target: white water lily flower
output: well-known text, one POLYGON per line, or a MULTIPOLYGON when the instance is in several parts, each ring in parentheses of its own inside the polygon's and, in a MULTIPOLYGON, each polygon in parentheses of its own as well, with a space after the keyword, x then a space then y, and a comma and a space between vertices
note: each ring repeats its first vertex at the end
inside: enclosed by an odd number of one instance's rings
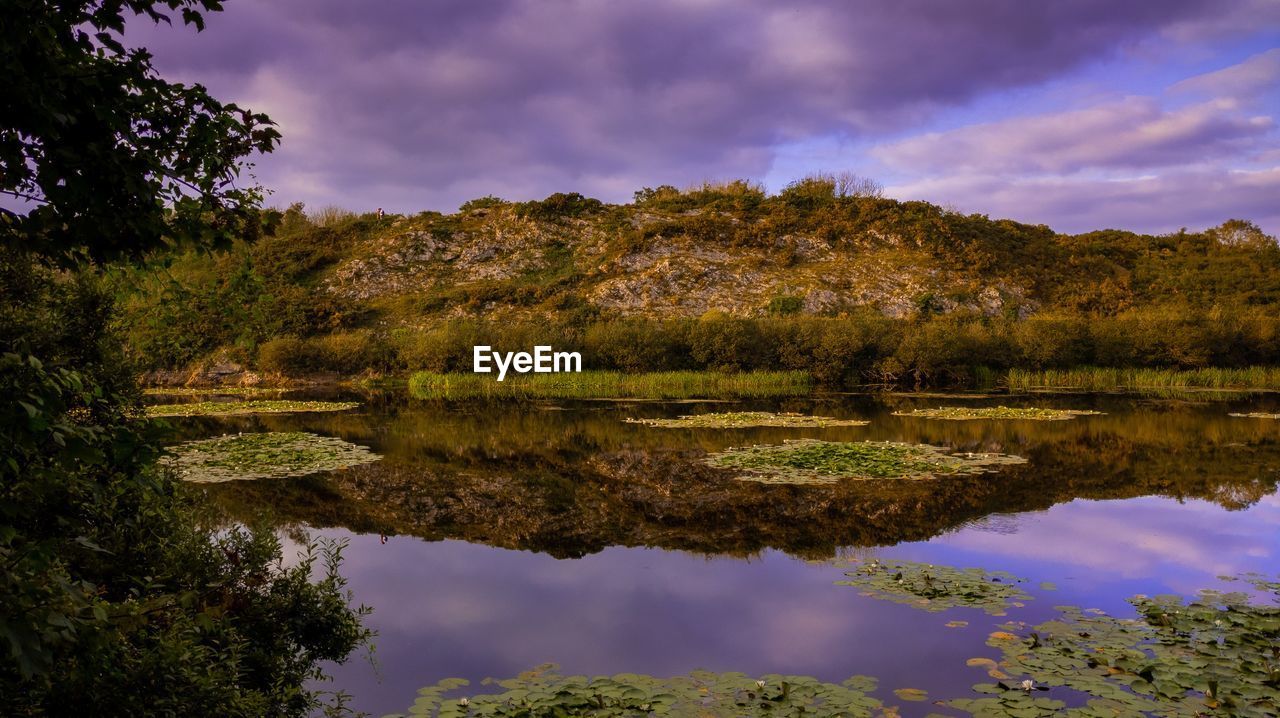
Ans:
POLYGON ((458 705, 465 707, 469 705, 469 700, 467 697, 463 697, 458 700, 458 705))
POLYGON ((764 688, 766 684, 767 683, 763 680, 758 680, 757 679, 756 684, 758 688, 764 688))
POLYGON ((1024 691, 1031 691, 1034 687, 1034 681, 1030 679, 1022 680, 1021 687, 1024 691))

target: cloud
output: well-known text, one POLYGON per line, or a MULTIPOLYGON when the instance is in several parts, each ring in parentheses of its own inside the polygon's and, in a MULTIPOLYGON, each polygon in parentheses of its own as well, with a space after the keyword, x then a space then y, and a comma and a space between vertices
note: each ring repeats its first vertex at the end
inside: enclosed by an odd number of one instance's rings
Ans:
POLYGON ((1269 117, 1240 114, 1235 102, 1218 100, 1167 111, 1152 97, 1131 97, 1120 101, 1077 110, 1010 119, 973 125, 942 133, 929 133, 874 149, 872 154, 890 165, 917 172, 1048 173, 1070 173, 1089 168, 1147 168, 1204 161, 1239 152, 1270 132, 1276 123, 1269 117))
POLYGON ((1252 219, 1273 235, 1280 226, 1280 208, 1275 199, 1280 196, 1280 166, 1257 170, 1236 170, 1221 168, 1189 169, 1158 174, 1123 178, 1099 178, 1086 176, 1013 178, 987 175, 961 175, 917 180, 887 188, 886 193, 895 197, 924 199, 967 212, 978 212, 1033 223, 1049 222, 1058 231, 1080 232, 1109 227, 1161 232, 1175 231, 1184 226, 1193 229, 1214 226, 1230 218, 1252 219))
MULTIPOLYGON (((1274 48, 1249 57, 1244 61, 1226 68, 1192 77, 1175 84, 1171 89, 1176 92, 1186 92, 1215 97, 1228 97, 1243 100, 1251 100, 1263 95, 1280 96, 1280 48, 1274 48)), ((1275 4, 1280 9, 1280 3, 1275 4)))
POLYGON ((573 189, 617 200, 644 184, 690 182, 711 177, 764 175, 779 143, 831 134, 870 135, 900 129, 945 108, 960 106, 985 94, 1041 84, 1172 27, 1220 12, 1223 4, 1201 0, 1117 4, 1108 0, 1043 3, 991 0, 955 6, 926 2, 879 3, 733 1, 617 3, 536 2, 529 0, 352 3, 338 0, 284 0, 271 3, 230 3, 199 37, 181 29, 133 29, 128 38, 152 49, 163 73, 208 84, 214 92, 278 117, 286 140, 279 151, 259 162, 258 176, 277 191, 277 200, 405 210, 451 207, 476 194, 497 193, 520 199, 573 189))

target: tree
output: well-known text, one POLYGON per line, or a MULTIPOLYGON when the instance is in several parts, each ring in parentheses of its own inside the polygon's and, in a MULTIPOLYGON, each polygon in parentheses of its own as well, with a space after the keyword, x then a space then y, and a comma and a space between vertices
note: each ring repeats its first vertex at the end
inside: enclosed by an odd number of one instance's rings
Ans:
POLYGON ((216 531, 198 517, 202 505, 154 463, 158 448, 150 424, 141 419, 135 387, 113 324, 113 297, 95 262, 135 256, 172 241, 205 247, 252 228, 261 191, 235 185, 249 153, 271 150, 278 136, 266 117, 212 99, 202 87, 168 83, 156 75, 145 50, 124 48, 120 42, 126 16, 169 22, 163 10, 176 11, 185 24, 202 27, 201 12, 221 9, 217 0, 99 0, 92 2, 4 0, 0 19, 0 192, 17 201, 0 213, 0 391, 7 399, 0 407, 0 610, 0 687, 5 715, 64 715, 87 710, 96 715, 302 716, 317 708, 321 661, 342 661, 368 636, 337 572, 341 546, 315 543, 299 565, 285 566, 275 534, 234 528, 216 531))
POLYGON ((176 12, 184 24, 203 29, 202 11, 221 10, 220 0, 93 0, 87 1, 5 0, 0 26, 0 168, 0 193, 12 199, 3 226, 3 241, 68 262, 81 250, 96 260, 141 254, 164 241, 208 243, 229 240, 254 219, 260 188, 236 183, 250 153, 273 150, 280 137, 267 116, 213 99, 203 86, 168 82, 158 76, 145 49, 124 47, 121 37, 127 15, 140 15, 160 24, 172 22, 166 11, 176 12))

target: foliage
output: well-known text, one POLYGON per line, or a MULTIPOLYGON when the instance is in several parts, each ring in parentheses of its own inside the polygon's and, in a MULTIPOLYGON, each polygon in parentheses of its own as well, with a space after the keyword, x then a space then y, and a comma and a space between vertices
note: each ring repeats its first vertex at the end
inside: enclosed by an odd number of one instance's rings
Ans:
POLYGON ((1051 421, 1069 420, 1079 416, 1099 415, 1104 412, 1085 410, 1072 410, 1031 407, 1014 407, 999 406, 995 407, 945 407, 918 409, 894 412, 894 415, 910 417, 946 420, 996 420, 1005 419, 1051 421))
POLYGON ((486 196, 472 199, 464 202, 459 208, 459 212, 463 213, 503 206, 510 203, 499 197, 491 195, 486 196))
POLYGON ((212 98, 202 86, 167 82, 156 74, 147 50, 124 47, 123 30, 127 15, 143 15, 156 22, 170 22, 164 11, 176 11, 185 25, 203 28, 202 12, 221 9, 218 0, 138 0, 126 3, 91 0, 51 3, 35 0, 7 2, 0 46, 0 75, 5 76, 5 116, 0 131, 0 192, 29 202, 22 214, 0 212, 0 236, 7 246, 22 246, 71 265, 73 253, 84 251, 99 261, 123 255, 136 256, 167 241, 221 242, 258 231, 258 216, 253 210, 261 191, 236 185, 244 158, 254 152, 272 150, 280 138, 267 117, 212 98))
POLYGON ((340 469, 376 461, 382 457, 365 448, 334 437, 326 437, 304 432, 269 432, 228 435, 183 443, 170 449, 171 455, 161 458, 161 465, 172 468, 177 476, 187 481, 202 483, 214 483, 237 480, 293 477, 340 469))
POLYGON ((549 664, 509 680, 497 681, 503 692, 477 694, 457 699, 445 699, 444 694, 468 685, 466 680, 448 679, 419 691, 419 697, 406 716, 485 718, 503 716, 635 716, 652 715, 730 717, 745 716, 781 716, 848 717, 880 715, 881 702, 866 695, 876 687, 876 680, 863 676, 855 676, 835 685, 808 677, 771 674, 754 679, 744 674, 697 671, 688 675, 662 679, 636 674, 620 674, 609 677, 562 676, 549 664))
POLYGON ((656 418, 642 419, 627 418, 626 422, 664 428, 734 428, 757 427, 818 428, 868 425, 869 421, 850 419, 835 419, 830 417, 810 416, 793 413, 780 413, 748 411, 742 412, 710 413, 691 415, 684 415, 671 419, 656 418))
POLYGON ((705 462, 713 467, 740 470, 739 480, 776 484, 832 484, 842 480, 907 479, 914 480, 988 472, 996 465, 1026 463, 1024 458, 999 454, 953 454, 946 447, 888 442, 830 442, 806 439, 790 441, 780 445, 760 445, 730 449, 708 455, 705 462))
POLYGON ((144 409, 148 417, 211 416, 277 413, 319 412, 343 411, 355 408, 360 404, 353 402, 303 401, 281 400, 250 400, 233 402, 211 401, 149 405, 144 409))
POLYGON ((596 199, 587 197, 576 193, 555 193, 542 200, 525 202, 516 205, 516 215, 523 218, 551 221, 566 218, 573 218, 600 212, 604 207, 603 203, 596 199))
MULTIPOLYGON (((0 688, 6 715, 160 715, 305 716, 320 707, 321 663, 343 660, 369 636, 337 570, 342 545, 311 542, 299 561, 286 565, 275 533, 236 527, 209 529, 199 504, 153 461, 159 451, 138 403, 131 364, 114 329, 117 314, 108 283, 92 260, 135 258, 171 243, 203 248, 235 238, 249 244, 279 218, 256 209, 259 191, 234 185, 247 154, 272 149, 278 136, 265 117, 216 101, 200 87, 166 82, 154 73, 147 51, 121 45, 127 15, 168 22, 162 11, 174 10, 186 24, 201 27, 201 11, 221 8, 216 0, 131 0, 127 2, 7 2, 0 43, 6 105, 0 123, 0 191, 24 199, 22 214, 0 210, 0 392, 11 399, 0 410, 0 565, 0 688)), ((157 319, 189 320, 190 306, 165 306, 190 295, 180 282, 158 290, 142 314, 157 319)), ((244 304, 223 303, 207 319, 219 329, 239 321, 244 304)), ((196 341, 164 354, 165 358, 198 356, 208 347, 196 341)), ((237 287, 255 280, 229 262, 237 287)), ((190 257, 194 275, 206 272, 205 258, 190 257)), ((178 332, 201 328, 199 323, 178 321, 178 332)), ((166 248, 157 263, 175 258, 166 248)))
POLYGON ((959 607, 978 608, 992 615, 1005 615, 1006 609, 1032 598, 1017 585, 1026 581, 1005 572, 989 572, 979 568, 962 569, 941 565, 926 564, 915 562, 872 559, 861 563, 846 573, 847 579, 836 584, 861 588, 865 594, 876 598, 911 605, 932 612, 937 612, 959 607))
POLYGON ((0 417, 0 440, 7 448, 0 505, 0 559, 7 567, 0 589, 0 628, 5 654, 0 676, 10 715, 62 714, 91 705, 103 715, 149 715, 186 712, 193 707, 223 715, 303 715, 317 705, 317 696, 302 685, 319 677, 319 661, 341 660, 368 635, 351 609, 337 572, 340 546, 315 544, 301 565, 285 568, 274 533, 234 530, 214 535, 197 528, 192 506, 175 493, 173 478, 149 465, 154 453, 148 438, 139 432, 129 404, 77 371, 48 366, 34 357, 7 353, 0 357, 0 391, 17 398, 0 417), (319 583, 312 583, 312 566, 323 558, 319 583))

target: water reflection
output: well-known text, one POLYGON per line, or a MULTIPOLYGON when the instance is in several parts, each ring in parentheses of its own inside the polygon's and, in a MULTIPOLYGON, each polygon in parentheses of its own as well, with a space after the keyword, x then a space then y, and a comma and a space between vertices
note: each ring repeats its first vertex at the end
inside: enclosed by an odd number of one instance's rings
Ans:
POLYGON ((1280 423, 1229 417, 1234 405, 1073 397, 1055 402, 1108 413, 1061 422, 1007 421, 952 422, 893 416, 892 411, 939 401, 904 397, 855 397, 834 401, 792 401, 742 406, 871 419, 870 426, 821 429, 661 429, 622 422, 629 416, 669 416, 711 409, 695 405, 646 403, 506 404, 452 406, 391 402, 343 414, 286 415, 186 422, 184 433, 303 429, 369 445, 386 457, 382 462, 301 480, 246 482, 209 489, 234 518, 269 507, 278 521, 438 540, 451 538, 566 557, 582 556, 612 546, 648 546, 741 556, 772 548, 808 558, 831 557, 839 547, 888 545, 926 539, 989 515, 1040 510, 1075 499, 1119 499, 1153 495, 1206 500, 1235 511, 1274 493, 1280 473, 1280 423), (802 436, 836 440, 889 440, 945 445, 960 450, 1016 454, 1030 461, 989 474, 924 481, 843 482, 829 487, 767 486, 733 480, 731 473, 701 465, 701 455, 735 445, 774 443, 802 436))
MULTIPOLYGON (((1005 570, 1030 579, 1036 599, 1012 618, 1036 623, 1054 617, 1053 605, 1074 604, 1124 613, 1132 593, 1190 592, 1213 585, 1218 574, 1280 570, 1280 423, 1229 417, 1231 411, 1277 411, 1280 397, 1215 404, 1082 396, 949 400, 933 397, 861 396, 786 402, 744 402, 731 408, 794 411, 872 420, 870 426, 809 430, 670 430, 623 423, 621 419, 726 410, 726 404, 589 403, 418 405, 391 396, 371 396, 357 412, 177 421, 175 439, 236 431, 312 431, 367 445, 386 457, 382 462, 321 476, 193 488, 210 494, 233 520, 269 512, 282 528, 305 526, 351 540, 344 569, 357 600, 374 607, 378 669, 360 660, 335 669, 337 686, 355 695, 354 707, 377 715, 405 708, 418 687, 448 677, 510 676, 544 662, 559 662, 566 673, 638 672, 664 676, 695 670, 799 673, 836 681, 860 672, 881 678, 880 697, 893 703, 892 688, 919 687, 936 696, 961 696, 987 675, 964 660, 993 653, 985 638, 1003 620, 970 608, 930 615, 834 585, 841 572, 825 559, 851 553, 1005 570), (800 437, 907 441, 1021 455, 1030 461, 989 474, 913 482, 846 482, 832 486, 770 486, 738 481, 697 461, 708 451, 800 437), (1102 410, 1108 414, 1060 422, 950 422, 891 416, 893 410, 958 403, 1035 405, 1102 410), (1033 588, 1042 580, 1058 584, 1051 594, 1033 588)), ((902 716, 927 715, 937 706, 903 703, 902 716)))

